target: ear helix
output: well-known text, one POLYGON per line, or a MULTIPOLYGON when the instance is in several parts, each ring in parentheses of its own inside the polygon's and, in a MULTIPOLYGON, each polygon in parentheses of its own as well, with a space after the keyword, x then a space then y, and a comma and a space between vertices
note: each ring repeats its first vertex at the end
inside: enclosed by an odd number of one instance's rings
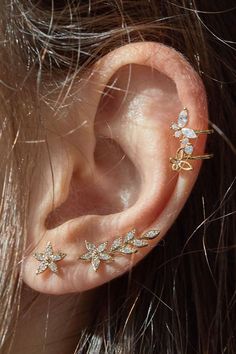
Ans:
POLYGON ((215 131, 211 130, 195 130, 191 128, 186 127, 188 120, 188 111, 185 107, 179 114, 178 118, 177 123, 172 123, 171 128, 174 132, 174 137, 179 138, 180 142, 180 146, 177 151, 175 157, 170 157, 170 162, 172 166, 172 170, 177 171, 186 170, 188 171, 193 169, 192 164, 187 160, 203 160, 212 158, 214 154, 207 154, 196 156, 192 155, 194 150, 191 140, 197 139, 199 134, 211 134, 215 131))

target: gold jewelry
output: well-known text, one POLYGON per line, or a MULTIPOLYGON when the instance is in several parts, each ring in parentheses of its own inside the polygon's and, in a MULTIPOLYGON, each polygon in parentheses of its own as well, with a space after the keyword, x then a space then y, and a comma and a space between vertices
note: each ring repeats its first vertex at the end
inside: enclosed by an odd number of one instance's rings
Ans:
POLYGON ((209 154, 194 156, 189 155, 185 153, 183 148, 179 148, 177 151, 176 155, 174 158, 170 158, 170 161, 172 165, 172 170, 174 171, 187 170, 185 171, 193 170, 193 168, 189 161, 187 160, 203 160, 212 158, 214 156, 213 154, 209 154))
POLYGON ((94 271, 97 271, 99 267, 101 262, 107 262, 114 261, 114 256, 125 255, 129 255, 133 254, 137 252, 139 248, 148 246, 148 240, 151 240, 155 238, 159 235, 160 231, 156 230, 149 230, 139 237, 135 237, 136 235, 136 230, 134 229, 127 233, 124 237, 119 237, 114 240, 111 245, 109 249, 107 249, 108 241, 102 243, 97 246, 85 240, 85 244, 88 252, 87 252, 79 257, 80 260, 91 262, 94 271))
POLYGON ((53 252, 53 250, 51 242, 48 242, 46 246, 45 251, 44 253, 36 253, 33 255, 35 259, 39 261, 40 263, 38 268, 36 272, 37 275, 41 273, 42 273, 48 269, 50 269, 52 272, 57 273, 58 269, 56 262, 57 262, 63 259, 66 255, 66 254, 59 251, 56 253, 53 252))
POLYGON ((189 139, 195 139, 201 134, 211 134, 214 132, 212 129, 208 130, 196 130, 189 128, 185 127, 188 122, 188 111, 185 107, 179 114, 178 118, 177 123, 172 123, 171 128, 174 132, 174 136, 180 139, 180 147, 177 151, 175 157, 170 157, 170 161, 172 165, 172 170, 176 171, 185 170, 189 171, 193 169, 192 165, 187 160, 203 160, 212 158, 215 155, 211 154, 207 154, 196 156, 192 156, 193 150, 193 146, 189 139))
POLYGON ((196 130, 189 128, 185 127, 188 122, 188 112, 187 108, 184 108, 179 114, 178 118, 177 123, 172 123, 171 128, 173 131, 174 129, 174 135, 175 137, 180 139, 181 147, 187 155, 191 155, 193 152, 193 146, 190 141, 190 139, 195 139, 201 134, 212 134, 214 131, 212 129, 208 130, 196 130))

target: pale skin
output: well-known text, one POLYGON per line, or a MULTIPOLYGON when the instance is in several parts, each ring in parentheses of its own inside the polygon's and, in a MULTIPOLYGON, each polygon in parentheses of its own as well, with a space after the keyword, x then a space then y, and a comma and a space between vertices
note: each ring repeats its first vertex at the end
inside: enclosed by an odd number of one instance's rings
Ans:
MULTIPOLYGON (((52 181, 51 166, 45 150, 36 173, 32 194, 29 221, 28 248, 24 264, 23 278, 27 286, 41 293, 66 296, 58 308, 58 297, 51 298, 50 317, 57 319, 57 328, 63 331, 52 344, 47 344, 42 334, 45 323, 45 316, 36 317, 36 312, 47 313, 45 301, 39 301, 36 307, 32 307, 30 318, 17 334, 13 350, 17 345, 18 353, 25 353, 25 348, 30 347, 33 337, 37 339, 32 354, 43 353, 52 354, 60 349, 60 354, 68 354, 74 347, 76 339, 71 335, 71 342, 64 339, 75 332, 79 328, 90 323, 88 314, 80 321, 80 314, 87 308, 87 314, 91 311, 98 286, 118 277, 142 260, 167 232, 180 212, 194 185, 201 165, 200 161, 194 161, 194 171, 179 173, 172 171, 169 158, 175 154, 179 144, 169 129, 183 107, 187 107, 190 114, 190 126, 196 129, 208 129, 207 106, 205 92, 202 82, 186 60, 173 49, 157 43, 137 43, 124 46, 110 53, 97 62, 90 73, 73 90, 78 93, 80 100, 74 101, 64 113, 64 117, 57 120, 48 107, 43 106, 42 110, 50 131, 47 136, 52 166, 54 171, 54 205, 52 195, 52 181), (160 237, 152 241, 149 247, 140 249, 135 255, 118 257, 115 262, 104 264, 95 273, 88 263, 77 260, 80 255, 86 252, 84 240, 97 244, 107 241, 112 242, 116 235, 126 233, 135 226, 141 232, 151 229, 161 230, 160 237), (68 255, 57 263, 59 270, 57 275, 49 271, 36 275, 38 263, 32 254, 43 250, 49 240, 56 250, 64 252, 68 255), (65 332, 64 319, 70 316, 73 307, 78 315, 70 322, 65 332), (53 214, 49 220, 47 215, 61 205, 58 210, 59 220, 53 214), (111 78, 116 79, 113 87, 107 92, 106 85, 112 85, 111 78), (108 139, 115 141, 117 148, 110 144, 108 139), (82 294, 79 301, 75 304, 78 293, 82 294), (22 331, 27 331, 27 337, 22 337, 22 331), (90 289, 94 289, 88 293, 83 293, 90 289), (104 90, 108 94, 103 96, 104 90)), ((204 153, 205 137, 200 135, 195 144, 196 156, 204 153)), ((30 292, 25 298, 25 307, 33 299, 30 292)), ((41 299, 48 299, 47 295, 41 295, 41 299)))

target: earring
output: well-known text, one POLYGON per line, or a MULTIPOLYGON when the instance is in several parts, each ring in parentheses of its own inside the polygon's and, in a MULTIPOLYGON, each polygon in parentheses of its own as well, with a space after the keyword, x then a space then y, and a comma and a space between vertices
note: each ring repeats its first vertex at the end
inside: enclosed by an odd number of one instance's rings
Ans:
POLYGON ((85 245, 88 252, 87 252, 79 257, 80 260, 91 262, 94 271, 97 271, 102 261, 103 262, 109 262, 114 261, 114 256, 125 255, 129 255, 133 254, 137 252, 139 248, 148 246, 148 240, 151 240, 155 238, 159 235, 160 231, 156 230, 151 230, 145 233, 137 238, 135 228, 127 233, 124 237, 119 237, 114 240, 111 245, 109 249, 107 249, 108 241, 102 243, 97 246, 92 243, 85 241, 85 245))
POLYGON ((52 272, 57 273, 58 269, 56 262, 57 262, 65 258, 66 254, 59 251, 56 253, 53 252, 53 250, 51 242, 48 242, 46 246, 45 251, 44 253, 36 253, 33 255, 35 259, 39 261, 40 263, 38 268, 36 272, 37 275, 44 272, 45 270, 50 269, 52 272))
POLYGON ((188 121, 188 111, 185 107, 179 114, 178 118, 177 123, 172 123, 171 128, 174 132, 174 136, 180 139, 180 147, 177 151, 175 157, 170 157, 170 162, 172 165, 172 170, 176 171, 183 170, 192 170, 193 168, 188 160, 201 160, 213 158, 213 154, 207 154, 196 156, 192 156, 194 148, 191 142, 192 139, 197 139, 199 134, 211 134, 215 131, 211 130, 195 130, 190 128, 186 128, 188 121))

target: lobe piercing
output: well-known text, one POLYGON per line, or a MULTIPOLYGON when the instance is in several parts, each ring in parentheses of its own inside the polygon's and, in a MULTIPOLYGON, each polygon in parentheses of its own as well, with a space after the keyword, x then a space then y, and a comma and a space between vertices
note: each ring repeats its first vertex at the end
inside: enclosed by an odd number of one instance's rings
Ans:
POLYGON ((94 271, 97 271, 102 261, 103 262, 107 262, 114 261, 114 257, 120 255, 129 255, 133 254, 137 252, 139 248, 148 246, 148 240, 151 240, 155 238, 159 235, 160 231, 156 230, 150 230, 145 233, 136 239, 136 230, 134 229, 127 233, 124 237, 119 237, 114 240, 111 245, 109 250, 107 249, 108 241, 102 243, 96 246, 92 243, 85 241, 85 245, 88 252, 80 256, 78 259, 85 261, 91 262, 94 271))
POLYGON ((48 242, 46 246, 45 251, 44 253, 36 253, 33 255, 35 259, 39 261, 40 263, 38 268, 36 272, 37 275, 42 273, 48 269, 50 269, 53 273, 57 273, 58 269, 56 262, 57 262, 63 259, 66 255, 66 254, 59 251, 56 253, 53 252, 53 250, 51 242, 48 242))

